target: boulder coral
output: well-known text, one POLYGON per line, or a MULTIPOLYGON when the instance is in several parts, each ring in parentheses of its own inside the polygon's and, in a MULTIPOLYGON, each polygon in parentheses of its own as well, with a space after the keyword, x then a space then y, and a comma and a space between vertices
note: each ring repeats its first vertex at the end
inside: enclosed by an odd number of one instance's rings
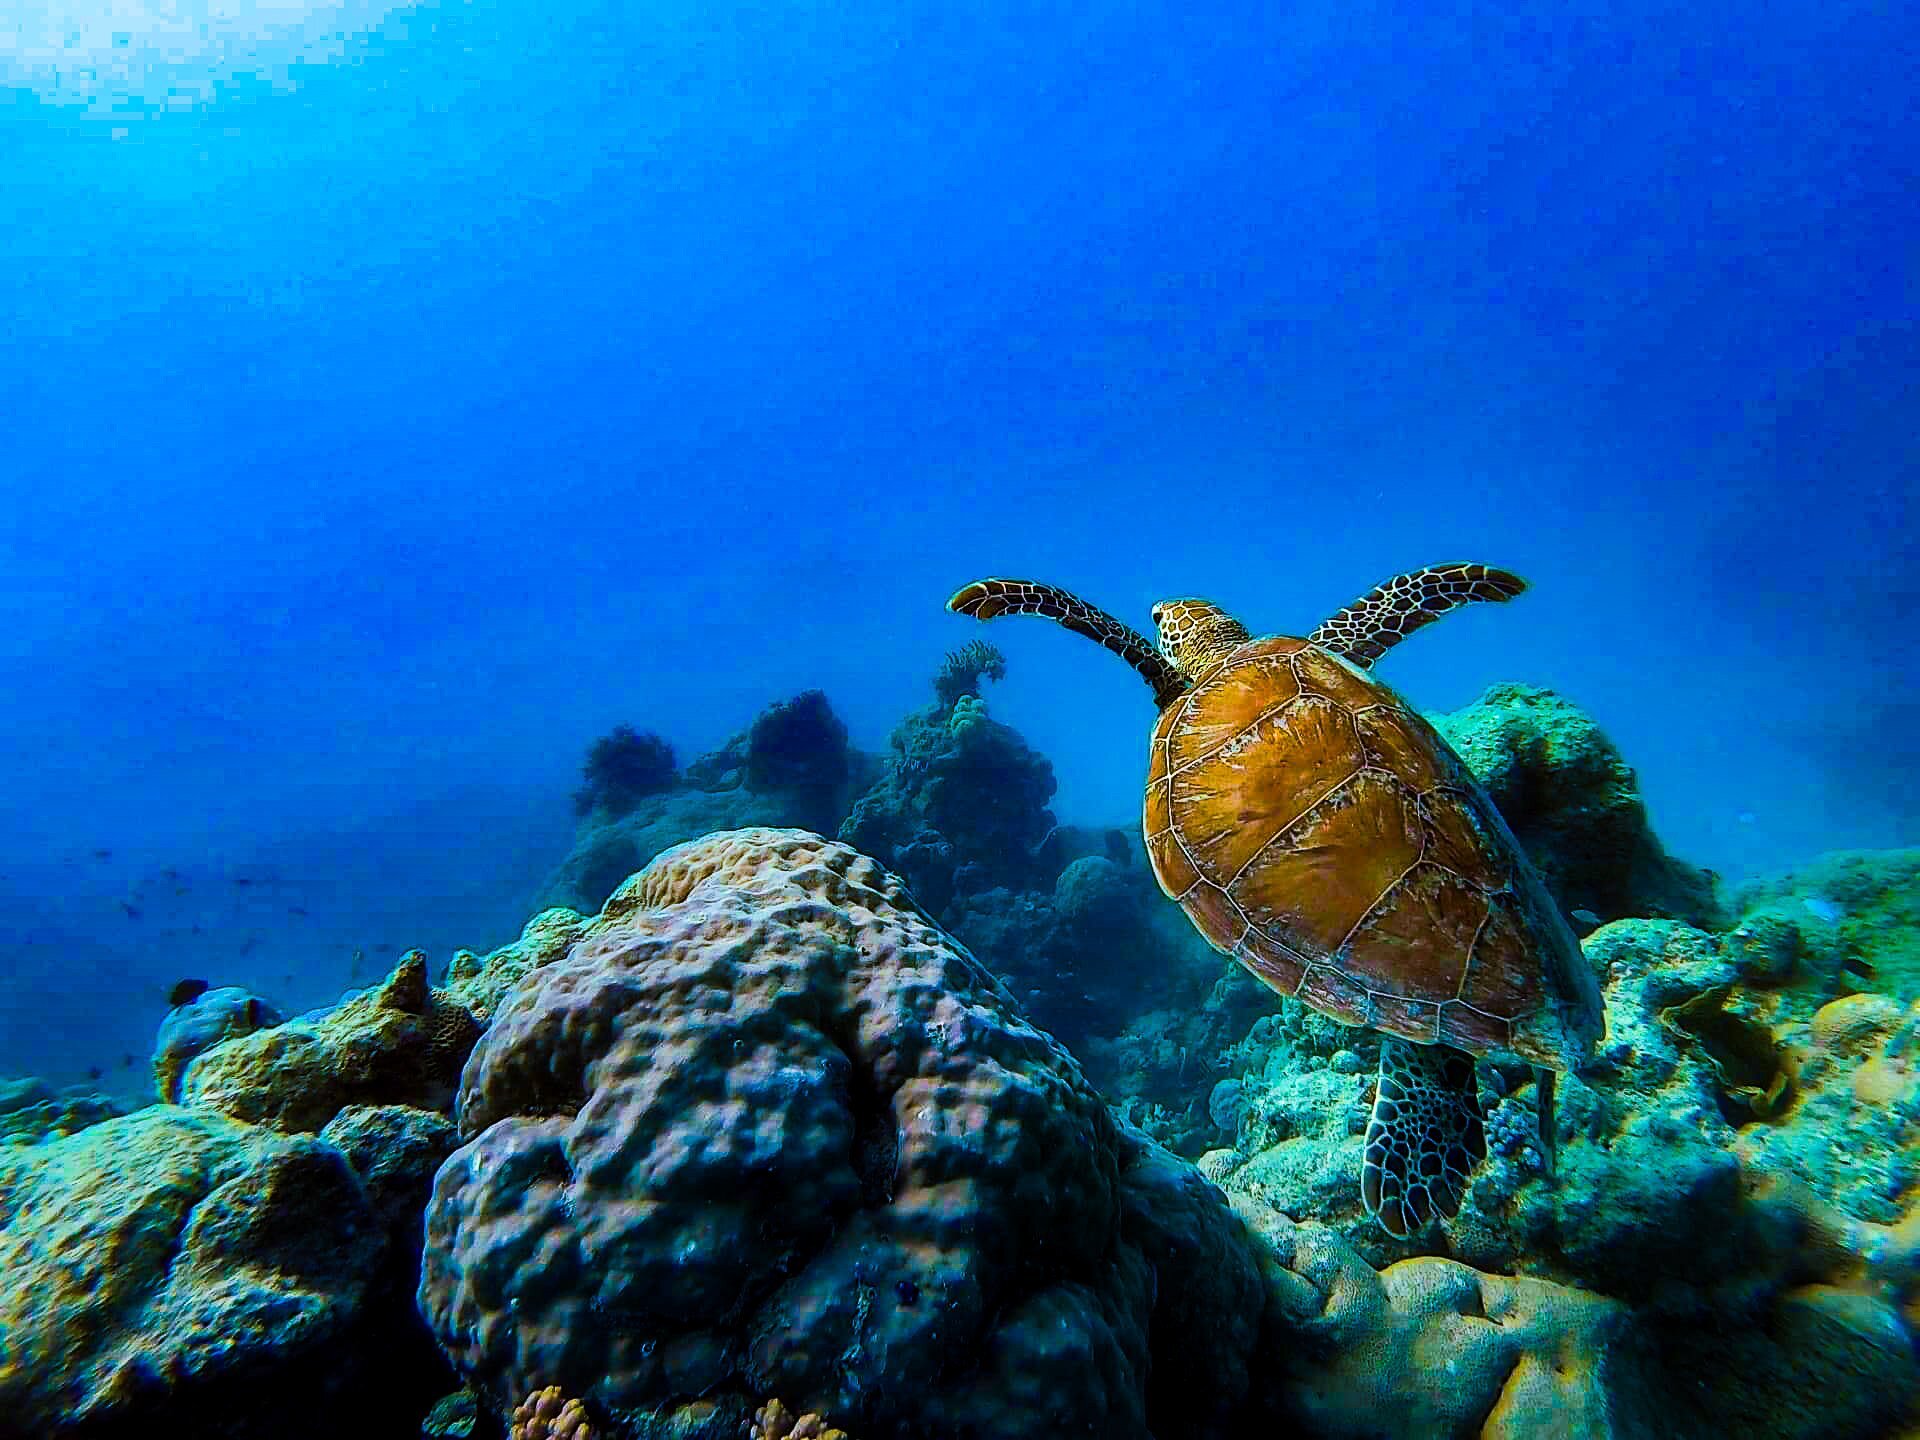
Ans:
POLYGON ((1547 1437, 1607 1437, 1617 1434, 1609 1419, 1616 1384, 1609 1360, 1630 1323, 1627 1308, 1616 1301, 1541 1280, 1486 1275, 1457 1262, 1427 1257, 1408 1259, 1377 1272, 1330 1232, 1293 1223, 1255 1202, 1243 1200, 1235 1207, 1273 1248, 1268 1273, 1294 1337, 1287 1353, 1273 1357, 1282 1404, 1299 1428, 1319 1440, 1375 1440, 1388 1436, 1441 1440, 1543 1440, 1547 1437))
POLYGON ((116 1098, 80 1085, 58 1090, 36 1077, 22 1077, 10 1080, 0 1080, 0 1146, 25 1146, 69 1135, 126 1112, 127 1106, 116 1098))
POLYGON ((385 1242, 379 1220, 363 1187, 337 1150, 311 1136, 288 1137, 212 1114, 162 1104, 38 1146, 0 1152, 0 1408, 6 1433, 104 1433, 311 1434, 282 1411, 338 1396, 369 1376, 356 1346, 367 1287, 385 1242))
POLYGON ((263 998, 240 986, 225 986, 206 990, 185 1004, 172 1008, 160 1025, 151 1062, 157 1098, 168 1103, 180 1100, 180 1082, 188 1066, 197 1056, 218 1045, 282 1023, 285 1017, 263 998))
POLYGON ((1476 702, 1453 713, 1428 716, 1486 790, 1565 911, 1585 909, 1605 921, 1623 918, 1673 918, 1708 927, 1720 918, 1713 875, 1667 855, 1651 828, 1635 773, 1594 719, 1552 691, 1509 683, 1492 685, 1476 702))
POLYGON ((1023 1020, 1007 991, 921 913, 896 877, 849 847, 800 831, 744 830, 673 848, 623 885, 562 955, 526 969, 500 1003, 464 1074, 456 1118, 463 1143, 439 1169, 430 1206, 419 1304, 449 1358, 498 1405, 552 1384, 648 1434, 740 1436, 760 1397, 779 1394, 862 1435, 933 1434, 1013 1440, 1070 1433, 1226 1437, 1246 1404, 1265 1310, 1252 1246, 1211 1187, 1114 1121, 1066 1051, 1023 1020))

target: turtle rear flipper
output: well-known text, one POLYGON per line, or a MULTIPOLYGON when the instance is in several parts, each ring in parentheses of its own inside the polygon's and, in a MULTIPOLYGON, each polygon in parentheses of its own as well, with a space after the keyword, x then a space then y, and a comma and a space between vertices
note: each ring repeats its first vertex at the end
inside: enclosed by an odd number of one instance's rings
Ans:
POLYGON ((1120 656, 1141 675, 1154 690, 1156 702, 1164 706, 1186 689, 1187 681, 1145 636, 1103 611, 1063 589, 1043 583, 994 577, 975 581, 956 592, 947 603, 948 610, 985 621, 1011 614, 1034 614, 1049 618, 1120 656))
POLYGON ((1509 572, 1477 563, 1457 563, 1423 568, 1391 578, 1320 624, 1307 638, 1313 644, 1339 655, 1364 669, 1407 636, 1455 608, 1476 601, 1504 602, 1525 591, 1527 583, 1509 572))
POLYGON ((1393 1236, 1403 1239, 1424 1229, 1437 1216, 1451 1217, 1458 1212, 1469 1176, 1486 1151, 1472 1056, 1443 1045, 1419 1045, 1383 1036, 1377 1092, 1365 1138, 1362 1183, 1364 1208, 1393 1236))

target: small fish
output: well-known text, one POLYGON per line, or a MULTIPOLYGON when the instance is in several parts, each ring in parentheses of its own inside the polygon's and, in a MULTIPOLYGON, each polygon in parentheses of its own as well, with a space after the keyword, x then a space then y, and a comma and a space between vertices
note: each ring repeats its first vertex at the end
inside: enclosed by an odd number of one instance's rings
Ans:
POLYGON ((351 958, 349 968, 349 978, 356 981, 363 977, 365 965, 365 951, 356 947, 351 958))
POLYGON ((257 998, 249 998, 246 1002, 244 1009, 246 1022, 251 1026, 258 1027, 261 1019, 262 1007, 261 1001, 257 998))
POLYGON ((1756 823, 1757 817, 1752 811, 1743 811, 1738 814, 1736 818, 1738 822, 1743 825, 1751 825, 1756 823))
POLYGON ((305 918, 309 916, 308 910, 300 906, 288 906, 287 913, 291 916, 305 918))
POLYGON ((93 1082, 97 1082, 102 1079, 104 1072, 102 1067, 96 1064, 88 1067, 86 1074, 88 1079, 93 1082))
POLYGON ((1803 900, 1804 909, 1828 924, 1836 923, 1844 917, 1846 911, 1839 904, 1823 896, 1813 896, 1803 900))
POLYGON ((258 946, 260 937, 256 935, 249 935, 240 945, 238 953, 244 955, 252 953, 258 946))
POLYGON ((184 878, 181 872, 176 868, 170 866, 163 869, 160 873, 162 879, 170 883, 179 884, 184 878))
POLYGON ((1856 955, 1847 957, 1842 963, 1842 968, 1865 979, 1872 979, 1875 973, 1874 966, 1862 958, 1856 955))
POLYGON ((113 853, 111 849, 100 848, 92 851, 93 858, 97 861, 105 861, 111 859, 113 853))
POLYGON ((1589 909, 1579 908, 1570 912, 1573 919, 1583 924, 1591 926, 1597 926, 1603 923, 1601 917, 1589 909))
POLYGON ((236 887, 245 888, 251 886, 253 882, 251 877, 237 876, 233 878, 232 882, 236 887))
POLYGON ((136 1062, 136 1056, 131 1052, 124 1052, 122 1063, 123 1068, 132 1068, 136 1062))
POLYGON ((210 988, 207 980, 196 978, 186 978, 176 982, 170 990, 168 996, 169 1006, 175 1008, 191 1003, 210 988))
POLYGON ((122 899, 118 903, 129 919, 138 920, 142 913, 139 908, 128 900, 122 899))

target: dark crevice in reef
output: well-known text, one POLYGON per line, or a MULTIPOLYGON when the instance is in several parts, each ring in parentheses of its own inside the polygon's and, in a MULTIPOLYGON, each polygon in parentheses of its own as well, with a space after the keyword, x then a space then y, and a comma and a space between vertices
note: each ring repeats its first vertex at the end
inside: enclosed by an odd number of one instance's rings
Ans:
POLYGON ((889 1098, 881 1093, 873 1066, 862 1057, 850 1037, 828 1031, 827 1035, 846 1061, 844 1083, 854 1131, 849 1159, 860 1186, 860 1206, 869 1209, 883 1207, 893 1200, 899 1148, 899 1139, 889 1098))

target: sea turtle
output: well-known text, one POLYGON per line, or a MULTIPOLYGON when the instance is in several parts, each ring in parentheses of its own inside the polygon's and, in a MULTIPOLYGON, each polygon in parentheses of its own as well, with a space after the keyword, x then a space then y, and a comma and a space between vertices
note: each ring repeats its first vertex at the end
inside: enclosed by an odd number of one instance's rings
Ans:
POLYGON ((1445 564, 1392 578, 1301 637, 1252 635, 1213 603, 1183 598, 1154 606, 1159 645, 1063 589, 996 577, 969 584, 949 599, 948 609, 983 620, 1011 614, 1041 614, 1119 654, 1150 684, 1161 713, 1152 738, 1144 806, 1145 845, 1157 880, 1209 941, 1274 989, 1343 1022, 1383 1032, 1378 1083, 1365 1141, 1361 1191, 1366 1210, 1398 1238, 1456 1212, 1473 1165, 1486 1154, 1473 1057, 1516 1057, 1536 1067, 1543 1146, 1551 1162, 1553 1074, 1578 1064, 1605 1030, 1600 988, 1566 922, 1491 801, 1437 731, 1366 667, 1409 634, 1468 601, 1507 601, 1526 587, 1517 576, 1481 564, 1445 564))

